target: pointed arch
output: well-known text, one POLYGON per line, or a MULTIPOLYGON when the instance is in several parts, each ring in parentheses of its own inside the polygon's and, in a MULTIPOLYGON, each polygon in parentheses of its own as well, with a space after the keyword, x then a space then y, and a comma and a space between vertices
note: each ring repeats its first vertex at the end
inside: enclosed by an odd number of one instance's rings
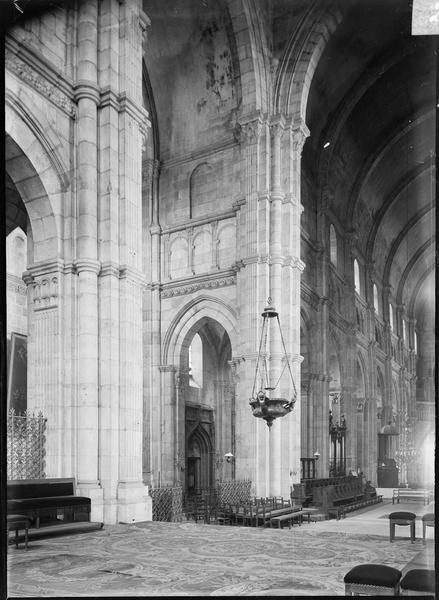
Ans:
POLYGON ((68 183, 62 163, 48 137, 29 113, 24 117, 22 107, 13 105, 10 97, 6 102, 5 123, 5 169, 23 201, 30 221, 32 233, 33 262, 45 261, 59 258, 62 254, 61 234, 62 230, 63 200, 68 183))
POLYGON ((172 320, 164 338, 162 364, 179 365, 182 348, 188 337, 199 330, 202 325, 207 319, 211 319, 220 323, 228 335, 231 343, 232 351, 237 348, 237 317, 235 311, 223 300, 213 296, 203 295, 187 302, 172 320))

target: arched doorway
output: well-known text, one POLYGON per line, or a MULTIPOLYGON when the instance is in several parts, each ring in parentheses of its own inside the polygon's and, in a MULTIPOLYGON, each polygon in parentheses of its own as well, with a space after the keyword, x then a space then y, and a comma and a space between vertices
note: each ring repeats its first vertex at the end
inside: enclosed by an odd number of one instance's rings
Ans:
POLYGON ((184 486, 188 494, 198 493, 213 487, 216 479, 231 478, 233 473, 223 459, 225 452, 234 452, 234 392, 231 380, 230 364, 231 356, 231 346, 229 337, 223 326, 215 320, 205 317, 192 328, 182 349, 182 371, 187 373, 184 395, 185 400, 184 423, 184 442, 185 464, 184 486))
POLYGON ((187 439, 187 449, 186 453, 187 459, 187 471, 186 490, 189 495, 196 494, 213 486, 213 469, 212 440, 208 431, 204 430, 201 424, 197 424, 195 428, 189 435, 187 439))

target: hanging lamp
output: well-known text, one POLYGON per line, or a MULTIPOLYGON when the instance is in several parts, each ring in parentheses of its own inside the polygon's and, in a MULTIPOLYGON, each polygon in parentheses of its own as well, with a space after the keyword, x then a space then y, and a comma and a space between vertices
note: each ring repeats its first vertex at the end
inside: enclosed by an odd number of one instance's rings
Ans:
POLYGON ((273 421, 277 418, 286 416, 294 407, 297 398, 297 394, 291 368, 286 350, 279 319, 279 314, 271 304, 271 298, 268 298, 268 304, 261 315, 263 319, 259 348, 251 397, 249 401, 254 416, 265 420, 269 428, 272 426, 273 421), (273 385, 270 383, 267 366, 267 340, 269 328, 277 325, 282 343, 284 364, 278 379, 273 385), (291 380, 291 398, 280 397, 279 391, 276 391, 286 367, 288 369, 291 380), (258 390, 255 394, 257 387, 258 377, 259 375, 259 383, 258 390))

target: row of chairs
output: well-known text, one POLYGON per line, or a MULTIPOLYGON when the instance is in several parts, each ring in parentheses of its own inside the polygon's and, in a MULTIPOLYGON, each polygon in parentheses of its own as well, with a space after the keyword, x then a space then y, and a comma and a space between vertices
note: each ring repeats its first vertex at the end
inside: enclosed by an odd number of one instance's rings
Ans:
POLYGON ((232 504, 231 503, 220 506, 217 511, 216 522, 220 524, 240 525, 257 527, 258 526, 267 526, 272 527, 274 519, 284 516, 292 515, 296 512, 300 512, 300 506, 293 507, 290 500, 282 497, 276 497, 274 498, 253 498, 251 501, 232 504))

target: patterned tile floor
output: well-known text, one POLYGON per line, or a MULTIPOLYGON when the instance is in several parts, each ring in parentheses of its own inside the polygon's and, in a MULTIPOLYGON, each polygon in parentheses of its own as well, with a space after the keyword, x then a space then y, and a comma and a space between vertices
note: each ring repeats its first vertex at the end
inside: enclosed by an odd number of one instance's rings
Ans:
MULTIPOLYGON (((411 566, 434 568, 433 528, 427 529, 428 541, 425 547, 419 538, 422 534, 421 523, 417 525, 417 541, 412 545, 403 527, 395 542, 389 543, 388 524, 383 516, 392 511, 392 504, 385 504, 375 506, 341 520, 322 521, 283 530, 184 523, 163 523, 155 522, 108 526, 101 530, 73 535, 31 540, 28 552, 10 545, 8 551, 8 597, 51 597, 212 596, 344 596, 343 576, 353 566, 363 563, 388 564, 404 571, 411 566)), ((433 506, 423 507, 411 503, 410 507, 401 504, 397 509, 410 510, 419 515, 433 510, 433 506)))

